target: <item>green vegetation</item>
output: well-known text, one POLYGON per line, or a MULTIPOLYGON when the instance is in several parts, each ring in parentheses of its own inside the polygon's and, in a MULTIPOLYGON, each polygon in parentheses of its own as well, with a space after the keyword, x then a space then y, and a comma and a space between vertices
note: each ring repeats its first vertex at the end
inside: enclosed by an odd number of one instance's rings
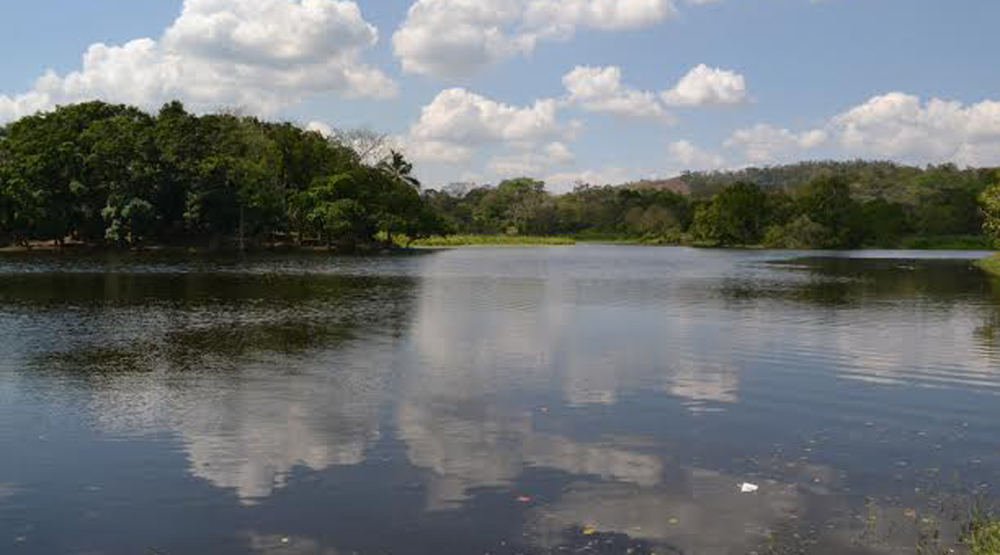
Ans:
POLYGON ((960 169, 952 165, 916 168, 881 162, 820 162, 732 172, 690 173, 669 181, 610 186, 581 186, 561 196, 548 193, 542 181, 529 178, 510 179, 493 186, 452 185, 441 191, 423 191, 403 154, 384 151, 384 136, 341 132, 333 140, 288 123, 272 123, 232 114, 191 115, 176 101, 152 116, 132 107, 90 101, 27 117, 0 128, 0 246, 75 243, 113 247, 169 246, 249 248, 266 245, 324 246, 345 249, 379 245, 566 244, 579 240, 649 244, 791 248, 984 248, 1000 237, 1000 172, 993 169, 960 169))
POLYGON ((996 256, 979 261, 978 264, 983 270, 1000 278, 1000 255, 996 255, 996 256))
POLYGON ((1000 229, 1000 185, 1000 172, 994 169, 960 169, 952 165, 917 168, 882 162, 819 162, 772 168, 693 174, 663 182, 644 182, 621 186, 581 186, 564 195, 547 194, 541 182, 528 178, 507 180, 494 188, 457 184, 427 196, 430 203, 458 233, 473 235, 568 236, 576 239, 651 244, 685 244, 699 246, 759 246, 797 249, 878 247, 883 248, 988 249, 992 240, 983 230, 1000 229))
POLYGON ((963 539, 963 544, 967 547, 969 555, 1000 555, 1000 520, 984 517, 980 517, 973 521, 963 539))
POLYGON ((983 209, 984 225, 984 229, 987 234, 995 240, 1000 241, 1000 178, 997 182, 982 192, 979 199, 983 209))
POLYGON ((332 140, 287 123, 271 123, 231 114, 191 115, 177 102, 167 104, 154 116, 128 106, 92 102, 67 106, 21 119, 0 129, 0 244, 29 246, 38 242, 77 243, 99 246, 133 247, 146 245, 248 247, 270 244, 321 245, 351 249, 375 244, 379 233, 390 241, 397 235, 418 238, 448 233, 443 221, 432 211, 411 174, 412 166, 397 152, 369 162, 371 147, 361 152, 348 141, 332 140))
POLYGON ((573 238, 565 237, 506 235, 452 235, 444 237, 434 237, 413 241, 413 246, 430 247, 488 246, 542 246, 573 245, 577 242, 573 238))

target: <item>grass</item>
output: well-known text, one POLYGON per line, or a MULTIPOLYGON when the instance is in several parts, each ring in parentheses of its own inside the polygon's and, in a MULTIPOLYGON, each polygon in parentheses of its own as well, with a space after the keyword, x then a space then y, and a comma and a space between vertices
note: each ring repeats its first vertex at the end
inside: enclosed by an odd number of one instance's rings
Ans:
POLYGON ((968 549, 969 555, 1000 555, 1000 520, 984 518, 973 523, 964 538, 963 542, 968 549))
POLYGON ((429 247, 451 247, 474 246, 548 246, 571 245, 576 244, 576 240, 570 237, 535 236, 499 235, 455 235, 446 237, 435 237, 414 242, 412 246, 429 247))
POLYGON ((1000 278, 1000 255, 995 255, 994 257, 981 260, 977 263, 980 268, 989 273, 1000 278))
POLYGON ((970 235, 968 236, 942 236, 912 237, 904 240, 901 246, 906 249, 927 250, 992 250, 993 246, 991 239, 982 235, 970 235))

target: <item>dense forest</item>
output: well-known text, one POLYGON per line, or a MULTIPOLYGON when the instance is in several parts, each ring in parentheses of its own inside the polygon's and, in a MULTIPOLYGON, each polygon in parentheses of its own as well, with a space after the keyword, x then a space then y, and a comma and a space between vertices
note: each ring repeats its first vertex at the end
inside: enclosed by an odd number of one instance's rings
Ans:
POLYGON ((345 140, 333 140, 288 123, 270 123, 234 114, 192 115, 178 102, 167 104, 154 116, 132 107, 90 101, 27 117, 0 129, 0 237, 4 243, 26 245, 44 242, 130 247, 150 244, 241 248, 268 243, 335 245, 346 249, 392 242, 394 235, 418 238, 448 232, 422 196, 409 163, 397 152, 369 162, 370 154, 345 140))
POLYGON ((321 245, 348 249, 399 244, 439 235, 560 236, 708 246, 765 246, 782 248, 931 247, 987 247, 1000 232, 1000 169, 960 169, 952 165, 917 168, 885 162, 817 162, 725 172, 690 173, 668 181, 599 186, 583 185, 561 196, 548 193, 543 182, 529 178, 508 179, 493 187, 459 183, 437 190, 422 190, 405 155, 388 150, 383 136, 341 133, 328 137, 288 123, 272 123, 236 114, 193 115, 177 102, 166 104, 155 116, 129 106, 89 102, 27 117, 0 128, 0 244, 28 246, 42 242, 120 247, 155 245, 243 248, 264 245, 321 245))
POLYGON ((770 168, 754 168, 730 172, 690 173, 673 180, 598 187, 581 185, 567 195, 548 195, 542 182, 530 179, 507 180, 495 188, 454 185, 427 197, 432 204, 459 233, 478 234, 571 235, 580 237, 633 239, 654 243, 714 246, 764 246, 783 248, 932 247, 936 246, 989 247, 992 238, 983 229, 1000 232, 1000 169, 960 169, 952 165, 915 168, 887 162, 814 162, 770 168))

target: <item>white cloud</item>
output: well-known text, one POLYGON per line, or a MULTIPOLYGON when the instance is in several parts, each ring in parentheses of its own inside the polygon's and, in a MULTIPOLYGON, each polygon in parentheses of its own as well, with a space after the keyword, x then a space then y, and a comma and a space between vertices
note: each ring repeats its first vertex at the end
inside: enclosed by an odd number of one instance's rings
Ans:
POLYGON ((571 150, 562 142, 553 142, 546 146, 544 150, 545 155, 555 164, 565 164, 573 161, 575 157, 571 150))
POLYGON ((654 93, 635 90, 622 85, 622 71, 618 66, 598 67, 579 66, 562 78, 569 95, 569 101, 578 104, 584 109, 597 112, 605 112, 628 117, 663 117, 665 113, 654 93))
POLYGON ((150 109, 177 97, 199 110, 226 106, 240 106, 259 113, 269 113, 316 93, 337 92, 350 96, 387 97, 396 94, 396 84, 383 73, 359 61, 362 54, 379 40, 377 30, 364 20, 355 2, 334 0, 185 0, 181 14, 159 40, 141 38, 117 47, 96 43, 84 54, 81 69, 62 76, 50 71, 37 81, 32 91, 17 96, 0 96, 0 121, 18 118, 55 105, 96 99, 133 104, 150 109))
POLYGON ((734 132, 725 143, 726 147, 741 151, 744 158, 749 162, 755 164, 771 164, 794 159, 804 151, 819 146, 827 140, 826 132, 819 130, 813 130, 801 133, 796 133, 784 128, 779 128, 764 124, 759 124, 750 128, 740 129, 734 132))
POLYGON ((333 127, 328 124, 322 122, 316 121, 312 121, 307 124, 305 130, 319 133, 325 137, 329 137, 333 135, 334 131, 333 127))
POLYGON ((459 144, 441 141, 414 140, 408 137, 404 137, 398 140, 399 149, 413 160, 421 162, 435 162, 447 164, 452 164, 465 161, 472 157, 474 151, 470 148, 459 144))
POLYGON ((681 171, 697 171, 721 169, 725 166, 725 159, 720 155, 706 151, 686 140, 681 140, 668 144, 668 155, 673 165, 678 166, 681 171))
POLYGON ((467 76, 488 65, 504 58, 532 52, 540 39, 568 39, 580 27, 607 30, 619 30, 645 27, 667 19, 675 13, 670 0, 493 0, 489 2, 478 0, 417 0, 411 7, 404 22, 393 36, 394 50, 405 72, 446 77, 467 76))
POLYGON ((704 64, 700 64, 688 72, 678 83, 674 88, 662 94, 663 101, 668 105, 679 106, 729 105, 742 103, 746 100, 747 90, 745 78, 736 72, 710 67, 704 64))
POLYGON ((605 30, 622 30, 642 28, 665 20, 676 14, 673 4, 667 0, 535 0, 528 2, 524 21, 528 28, 536 30, 540 36, 565 36, 571 34, 577 26, 605 30))
POLYGON ((805 152, 820 147, 826 147, 843 156, 880 157, 906 163, 920 164, 952 162, 960 165, 987 166, 1000 165, 1000 101, 988 100, 968 105, 955 101, 948 101, 935 98, 925 101, 916 96, 897 91, 878 96, 829 119, 817 129, 799 132, 763 124, 735 131, 725 145, 741 151, 748 162, 758 164, 771 164, 802 158, 805 152))
POLYGON ((552 142, 539 149, 528 149, 512 155, 510 154, 494 157, 488 164, 489 169, 500 178, 538 175, 544 172, 572 163, 575 157, 571 150, 563 142, 552 142))
POLYGON ((892 92, 872 99, 833 118, 829 127, 842 148, 848 152, 874 154, 908 161, 931 162, 951 161, 962 164, 981 165, 1000 165, 1000 101, 986 101, 966 106, 959 102, 932 99, 923 103, 919 97, 898 92, 892 92))
POLYGON ((636 180, 640 178, 634 170, 618 167, 605 167, 593 169, 585 169, 557 172, 544 177, 548 189, 555 192, 563 192, 571 190, 578 184, 582 184, 598 186, 618 184, 636 180))
POLYGON ((737 73, 700 64, 688 72, 673 89, 657 94, 652 92, 636 90, 622 83, 622 69, 617 66, 597 67, 579 66, 562 78, 568 93, 568 101, 590 111, 603 112, 632 117, 659 117, 672 120, 663 105, 689 107, 738 104, 746 100, 747 92, 745 77, 737 73))
POLYGON ((411 128, 408 136, 403 139, 415 158, 457 162, 470 157, 473 148, 489 145, 502 145, 526 149, 535 147, 540 144, 572 137, 576 131, 574 124, 562 124, 557 120, 558 102, 551 99, 539 100, 529 106, 520 107, 504 104, 460 88, 446 89, 438 94, 433 101, 423 108, 419 119, 411 128))

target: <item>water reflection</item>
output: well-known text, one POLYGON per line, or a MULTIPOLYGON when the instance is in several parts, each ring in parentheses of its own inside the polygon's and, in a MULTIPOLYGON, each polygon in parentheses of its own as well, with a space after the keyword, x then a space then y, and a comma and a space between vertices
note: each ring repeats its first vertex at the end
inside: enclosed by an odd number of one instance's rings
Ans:
POLYGON ((399 406, 399 435, 407 444, 407 454, 412 465, 432 470, 434 474, 428 489, 428 509, 439 510, 460 507, 473 489, 513 486, 528 466, 559 470, 569 474, 594 476, 604 480, 631 483, 638 485, 656 485, 661 479, 662 466, 658 458, 618 446, 611 440, 586 443, 557 435, 537 432, 531 413, 502 413, 498 410, 479 407, 455 407, 449 402, 438 399, 430 405, 427 399, 419 400, 409 399, 399 406))
POLYGON ((41 264, 0 275, 0 449, 13 454, 0 459, 0 553, 21 536, 18 552, 133 552, 294 553, 634 553, 875 553, 913 547, 915 517, 929 491, 1000 482, 1000 426, 996 288, 963 261, 796 259, 786 254, 584 247, 573 249, 445 251, 418 258, 384 258, 372 262, 280 259, 211 266, 156 264, 131 274, 87 262, 71 273, 41 264), (756 495, 738 492, 744 480, 761 486, 756 495), (161 522, 177 522, 185 531, 164 530, 161 522), (123 520, 138 532, 121 532, 123 520))
MULTIPOLYGON (((228 287, 216 282, 219 276, 137 276, 108 278, 114 283, 95 286, 101 276, 84 276, 82 285, 58 290, 59 304, 98 301, 85 291, 104 290, 101 302, 126 307, 122 310, 83 311, 53 325, 56 336, 72 329, 72 349, 39 352, 28 363, 32 373, 56 372, 77 377, 75 385, 87 388, 87 408, 102 429, 125 436, 167 431, 177 436, 189 461, 191 474, 218 487, 233 490, 243 503, 253 504, 282 487, 292 470, 299 467, 319 471, 338 465, 358 465, 364 460, 366 448, 380 437, 379 410, 385 395, 394 332, 406 315, 410 288, 407 282, 329 279, 304 282, 272 278, 228 287), (177 303, 151 311, 146 303, 152 296, 177 303), (350 299, 363 287, 370 299, 350 299), (359 346, 356 337, 364 336, 365 346, 359 346), (133 313, 132 304, 145 309, 133 313)), ((40 300, 37 291, 16 297, 20 303, 40 300)), ((18 290, 19 284, 7 283, 6 291, 18 290)))

